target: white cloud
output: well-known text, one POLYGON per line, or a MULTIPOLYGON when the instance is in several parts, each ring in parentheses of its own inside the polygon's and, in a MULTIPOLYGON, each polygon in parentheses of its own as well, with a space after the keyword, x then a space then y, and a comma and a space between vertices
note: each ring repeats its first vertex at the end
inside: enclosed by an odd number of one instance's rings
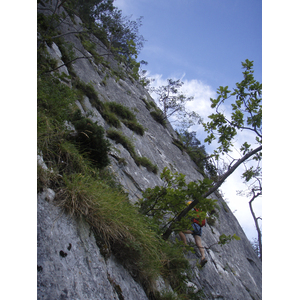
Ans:
POLYGON ((212 89, 211 87, 205 84, 199 80, 194 79, 189 81, 187 80, 183 80, 184 84, 182 88, 182 90, 186 96, 192 96, 195 98, 194 99, 186 104, 187 111, 188 110, 197 112, 206 122, 207 120, 207 116, 212 113, 212 110, 210 106, 211 105, 210 100, 210 98, 214 98, 216 94, 212 89))
POLYGON ((147 77, 149 77, 154 80, 151 85, 152 87, 157 88, 159 87, 167 84, 167 78, 165 79, 162 78, 162 74, 157 74, 151 75, 151 74, 149 71, 147 74, 147 77))

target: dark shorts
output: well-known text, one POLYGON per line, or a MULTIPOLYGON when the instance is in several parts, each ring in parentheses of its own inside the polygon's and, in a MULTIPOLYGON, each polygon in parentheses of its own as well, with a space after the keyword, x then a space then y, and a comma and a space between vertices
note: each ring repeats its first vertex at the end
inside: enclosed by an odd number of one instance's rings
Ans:
POLYGON ((193 237, 195 235, 199 235, 200 237, 202 233, 202 229, 200 225, 196 223, 192 223, 192 226, 194 230, 192 231, 193 233, 192 232, 193 237))

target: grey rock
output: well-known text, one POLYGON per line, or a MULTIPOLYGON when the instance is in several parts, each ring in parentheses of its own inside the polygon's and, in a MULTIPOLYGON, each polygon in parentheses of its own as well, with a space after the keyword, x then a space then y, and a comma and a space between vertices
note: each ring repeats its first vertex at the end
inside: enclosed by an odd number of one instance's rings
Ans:
POLYGON ((37 262, 37 279, 38 291, 37 293, 38 299, 99 299, 103 300, 120 299, 120 294, 126 299, 140 300, 141 299, 148 299, 144 291, 140 285, 136 283, 129 273, 112 256, 106 261, 100 252, 93 235, 88 225, 65 214, 55 205, 46 201, 46 194, 42 193, 38 195, 37 205, 38 209, 37 220, 38 224, 37 231, 37 245, 38 249, 37 262))
POLYGON ((43 159, 42 154, 43 153, 41 153, 37 155, 37 164, 43 168, 41 169, 48 170, 48 168, 43 159))
POLYGON ((48 52, 52 58, 56 59, 57 63, 57 67, 61 66, 58 70, 61 74, 64 73, 67 75, 69 75, 68 69, 67 68, 64 64, 64 63, 61 59, 62 55, 57 45, 53 42, 50 48, 47 44, 46 47, 48 52))
POLYGON ((41 197, 50 202, 52 202, 55 198, 55 193, 52 189, 48 188, 45 188, 41 194, 41 197))

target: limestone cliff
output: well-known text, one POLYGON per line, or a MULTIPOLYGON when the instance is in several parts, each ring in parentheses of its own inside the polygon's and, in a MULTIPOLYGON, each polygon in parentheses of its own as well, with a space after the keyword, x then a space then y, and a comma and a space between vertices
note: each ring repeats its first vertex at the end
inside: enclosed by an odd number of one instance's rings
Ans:
MULTIPOLYGON (((113 256, 105 260, 99 249, 87 223, 77 221, 64 213, 52 203, 56 194, 49 188, 38 194, 38 255, 37 259, 38 271, 38 299, 148 299, 146 293, 135 279, 134 274, 130 274, 113 256)), ((120 78, 108 75, 107 63, 110 70, 120 70, 121 66, 109 54, 104 65, 92 59, 78 59, 72 63, 73 70, 83 83, 92 83, 101 101, 120 103, 131 110, 145 130, 143 137, 122 124, 121 132, 133 142, 137 156, 148 158, 158 169, 157 174, 148 171, 146 167, 138 166, 128 151, 120 144, 111 139, 110 168, 128 195, 131 202, 135 202, 146 188, 162 184, 159 174, 166 167, 184 174, 188 182, 203 178, 188 155, 173 144, 176 134, 170 124, 165 127, 153 119, 146 103, 153 100, 142 85, 128 76, 120 78)), ((231 235, 235 234, 241 237, 241 241, 233 241, 223 246, 215 245, 206 251, 208 262, 202 270, 198 268, 199 259, 192 253, 186 254, 192 267, 193 277, 192 282, 198 289, 202 289, 206 299, 262 299, 262 264, 254 252, 247 238, 237 220, 218 192, 210 197, 218 200, 219 216, 214 225, 207 225, 203 230, 202 240, 205 247, 209 247, 217 242, 221 234, 231 235)), ((110 127, 86 94, 83 102, 76 102, 82 113, 106 129, 110 127)), ((80 19, 75 16, 72 21, 69 17, 66 22, 61 23, 59 28, 62 34, 83 30, 80 19)), ((84 47, 80 38, 73 34, 65 34, 64 39, 74 45, 75 56, 79 57, 83 54, 91 56, 84 47)), ((62 54, 57 44, 47 45, 49 54, 63 65, 62 54)), ((98 40, 96 52, 101 55, 107 53, 107 48, 98 40)), ((48 167, 40 155, 38 162, 44 169, 48 167)), ((157 284, 157 288, 167 288, 161 279, 157 284)), ((67 65, 58 70, 69 74, 67 65)), ((49 4, 39 5, 38 8, 45 8, 49 4)), ((193 243, 191 236, 188 240, 193 243)), ((47 9, 40 12, 47 13, 47 9)))

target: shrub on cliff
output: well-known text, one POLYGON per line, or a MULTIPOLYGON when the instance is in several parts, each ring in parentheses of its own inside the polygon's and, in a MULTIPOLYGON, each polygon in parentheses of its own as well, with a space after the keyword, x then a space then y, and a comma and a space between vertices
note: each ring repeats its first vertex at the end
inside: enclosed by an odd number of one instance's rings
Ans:
POLYGON ((130 140, 124 135, 121 132, 114 129, 111 129, 107 130, 107 137, 111 139, 116 141, 116 143, 120 143, 125 149, 127 149, 131 156, 134 158, 136 155, 135 151, 134 146, 130 140))
POLYGON ((125 126, 129 128, 129 129, 142 136, 143 136, 144 132, 144 130, 143 126, 138 123, 136 117, 132 111, 128 108, 125 106, 115 102, 108 102, 104 104, 107 112, 108 111, 115 114, 120 117, 125 126))
POLYGON ((125 149, 127 149, 133 159, 138 166, 142 165, 142 166, 146 167, 148 171, 157 174, 158 168, 156 165, 152 164, 152 163, 148 158, 144 157, 139 157, 137 156, 135 151, 134 146, 130 140, 124 135, 119 131, 113 129, 109 129, 108 131, 107 129, 107 137, 111 139, 116 141, 116 143, 120 143, 125 149))
POLYGON ((153 110, 155 111, 151 111, 150 113, 154 120, 156 121, 165 127, 166 125, 166 121, 164 117, 162 112, 158 110, 153 110))
POLYGON ((137 157, 136 156, 135 161, 138 166, 142 165, 142 166, 146 167, 149 172, 154 172, 152 173, 157 174, 158 170, 158 167, 157 166, 152 164, 152 163, 148 158, 144 157, 137 157))
POLYGON ((108 153, 110 145, 110 143, 105 139, 104 134, 104 129, 100 126, 93 122, 89 119, 81 116, 80 110, 78 110, 72 122, 75 127, 77 134, 74 138, 81 150, 87 153, 92 162, 100 169, 106 167, 109 163, 108 153))

